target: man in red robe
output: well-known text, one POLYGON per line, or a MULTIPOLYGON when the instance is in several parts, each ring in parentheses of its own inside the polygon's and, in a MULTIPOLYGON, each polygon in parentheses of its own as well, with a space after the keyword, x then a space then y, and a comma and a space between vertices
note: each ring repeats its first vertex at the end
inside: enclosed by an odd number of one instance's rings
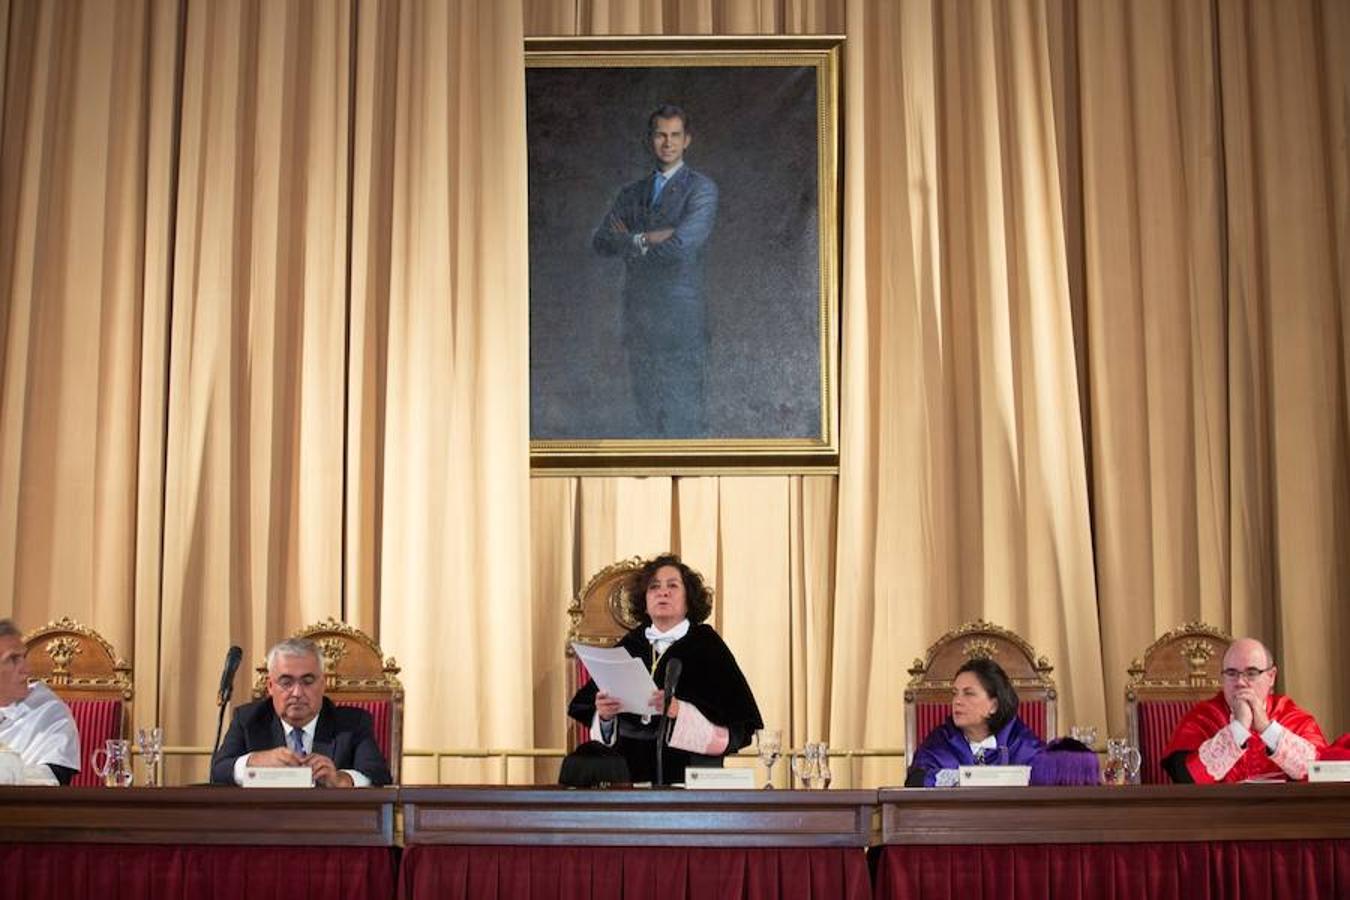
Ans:
POLYGON ((1286 696, 1271 694, 1277 671, 1271 655, 1262 643, 1250 637, 1235 640, 1224 655, 1221 693, 1196 705, 1181 721, 1163 753, 1163 766, 1175 781, 1187 783, 1233 783, 1251 780, 1303 780, 1309 764, 1327 744, 1324 736, 1314 718, 1286 696))

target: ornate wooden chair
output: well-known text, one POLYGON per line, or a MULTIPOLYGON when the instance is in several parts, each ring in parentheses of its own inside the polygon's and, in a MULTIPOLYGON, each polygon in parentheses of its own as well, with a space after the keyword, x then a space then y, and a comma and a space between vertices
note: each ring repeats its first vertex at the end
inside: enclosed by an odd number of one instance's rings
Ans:
POLYGON ((971 658, 990 658, 999 664, 1008 675, 1019 696, 1019 717, 1041 738, 1048 741, 1057 734, 1057 696, 1055 684, 1049 674, 1054 670, 1044 655, 1039 657, 1028 642, 1014 632, 979 619, 949 631, 929 647, 923 660, 916 659, 909 671, 911 679, 904 692, 905 736, 905 764, 908 769, 915 752, 930 731, 941 724, 950 713, 953 681, 959 667, 971 658))
POLYGON ((1154 641, 1129 667, 1125 696, 1126 723, 1129 740, 1139 749, 1141 757, 1140 780, 1146 784, 1168 783, 1170 779, 1161 768, 1161 752, 1183 716, 1197 702, 1211 697, 1220 690, 1222 658, 1232 639, 1227 633, 1206 624, 1197 622, 1181 625, 1154 641))
POLYGON ((62 618, 29 632, 24 638, 32 677, 43 682, 67 703, 75 719, 80 739, 80 770, 70 782, 76 786, 100 786, 104 783, 93 770, 90 760, 93 751, 103 747, 106 740, 129 737, 133 691, 132 667, 116 653, 110 643, 95 631, 67 617, 62 618))
MULTIPOLYGON (((372 716, 376 740, 388 763, 395 784, 400 783, 403 736, 404 692, 397 675, 401 670, 393 657, 385 659, 379 645, 369 636, 359 629, 330 618, 296 631, 291 637, 312 639, 319 646, 325 677, 325 695, 337 705, 363 709, 372 716)), ((266 694, 267 665, 265 661, 256 668, 253 696, 256 700, 266 694)))
MULTIPOLYGON (((647 560, 635 556, 606 566, 594 575, 572 601, 568 611, 571 622, 565 644, 566 704, 576 692, 590 677, 583 663, 577 659, 572 645, 574 641, 584 645, 606 647, 613 645, 638 623, 630 617, 627 606, 630 583, 647 560)), ((588 727, 569 721, 567 745, 569 751, 590 739, 588 727)))

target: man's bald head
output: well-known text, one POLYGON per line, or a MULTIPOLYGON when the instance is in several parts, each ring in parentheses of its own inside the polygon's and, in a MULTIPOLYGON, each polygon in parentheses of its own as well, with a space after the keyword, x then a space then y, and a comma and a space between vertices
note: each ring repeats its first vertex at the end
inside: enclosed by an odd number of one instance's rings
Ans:
POLYGON ((1273 688, 1276 672, 1272 655, 1262 642, 1254 638, 1244 637, 1232 642, 1225 653, 1223 660, 1223 689, 1226 700, 1232 706, 1237 693, 1245 689, 1250 689, 1262 704, 1273 688))

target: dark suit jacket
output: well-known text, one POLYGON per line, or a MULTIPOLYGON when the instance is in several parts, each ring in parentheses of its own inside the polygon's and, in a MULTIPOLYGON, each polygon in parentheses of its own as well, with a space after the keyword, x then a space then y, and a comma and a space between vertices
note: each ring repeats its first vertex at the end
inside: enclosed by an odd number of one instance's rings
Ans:
POLYGON ((622 339, 626 347, 638 424, 637 437, 707 437, 704 378, 709 345, 704 297, 705 250, 715 225, 719 191, 713 180, 685 164, 669 179, 655 205, 651 202, 654 174, 624 186, 591 240, 596 253, 621 259, 624 265, 622 339), (670 228, 673 236, 642 253, 633 243, 633 234, 670 228))
MULTIPOLYGON (((388 766, 375 740, 371 716, 363 710, 337 706, 324 697, 314 736, 313 751, 331 758, 338 769, 356 770, 369 778, 374 786, 388 785, 392 780, 388 766)), ((234 784, 234 765, 239 757, 251 752, 268 750, 285 745, 285 732, 269 697, 236 709, 221 748, 212 759, 211 782, 222 784, 234 784)))

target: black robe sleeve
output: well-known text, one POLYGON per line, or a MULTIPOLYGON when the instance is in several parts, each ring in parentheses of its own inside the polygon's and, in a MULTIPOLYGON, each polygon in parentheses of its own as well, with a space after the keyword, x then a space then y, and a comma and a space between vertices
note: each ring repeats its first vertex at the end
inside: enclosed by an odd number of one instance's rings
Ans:
MULTIPOLYGON (((655 684, 663 687, 666 668, 671 659, 681 659, 682 673, 674 695, 680 700, 695 705, 712 724, 725 727, 729 733, 726 754, 733 753, 750 743, 756 730, 764 726, 750 687, 729 649, 711 626, 697 623, 662 655, 653 674, 655 684)), ((628 762, 635 781, 652 780, 656 732, 661 717, 653 716, 646 724, 638 714, 622 713, 618 718, 618 736, 615 746, 628 762)), ((682 781, 686 765, 720 765, 720 758, 710 758, 668 748, 664 768, 668 782, 682 781)), ((576 692, 568 707, 569 716, 587 726, 591 724, 595 710, 596 685, 590 681, 576 692)), ((618 642, 630 654, 651 666, 651 648, 642 628, 635 628, 618 642)))

